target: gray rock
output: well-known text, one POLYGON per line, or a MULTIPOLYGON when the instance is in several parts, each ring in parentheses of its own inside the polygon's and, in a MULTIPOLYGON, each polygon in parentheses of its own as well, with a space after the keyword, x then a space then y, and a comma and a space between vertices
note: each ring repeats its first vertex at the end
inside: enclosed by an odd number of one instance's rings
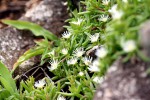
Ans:
MULTIPOLYGON (((36 5, 32 7, 28 10, 27 11, 24 16, 23 16, 19 19, 22 20, 33 22, 38 24, 49 30, 55 34, 57 35, 64 31, 63 30, 63 26, 65 22, 64 22, 68 17, 66 4, 65 6, 64 3, 67 0, 43 0, 36 5)), ((7 65, 10 70, 11 70, 13 65, 22 54, 28 49, 34 46, 34 39, 32 33, 28 31, 21 31, 17 30, 12 27, 5 27, 7 28, 0 29, 0 60, 6 65, 7 65)), ((37 60, 33 60, 33 62, 37 63, 37 60)))
POLYGON ((149 88, 150 82, 150 78, 147 72, 147 68, 146 64, 142 61, 136 58, 137 59, 132 58, 129 62, 125 63, 122 62, 122 59, 119 59, 111 66, 106 75, 106 77, 105 81, 101 84, 100 85, 97 90, 94 97, 94 100, 149 100, 150 98, 150 86, 149 88))

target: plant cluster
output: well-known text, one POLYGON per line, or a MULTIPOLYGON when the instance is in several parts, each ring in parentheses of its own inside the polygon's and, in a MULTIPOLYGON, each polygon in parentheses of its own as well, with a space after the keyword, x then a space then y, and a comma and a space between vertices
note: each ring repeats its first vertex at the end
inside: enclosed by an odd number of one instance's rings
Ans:
MULTIPOLYGON (((149 6, 150 2, 149 0, 86 0, 84 1, 80 2, 86 6, 79 8, 79 12, 75 11, 73 13, 74 17, 67 20, 70 24, 69 26, 63 26, 68 30, 63 33, 61 38, 58 38, 54 35, 46 30, 35 24, 27 22, 21 21, 14 21, 6 20, 2 22, 13 26, 19 29, 27 29, 32 31, 34 35, 39 36, 43 36, 45 39, 41 41, 36 41, 37 46, 29 50, 22 56, 18 60, 14 66, 14 70, 12 72, 16 69, 17 66, 26 60, 34 56, 41 54, 41 65, 45 63, 45 62, 49 62, 48 70, 54 74, 53 78, 45 78, 34 83, 34 78, 30 78, 27 82, 21 82, 19 91, 14 90, 12 94, 10 90, 9 92, 8 100, 15 100, 19 99, 26 100, 57 100, 67 100, 65 99, 74 100, 92 100, 97 84, 99 84, 104 80, 104 76, 107 70, 116 59, 124 54, 124 61, 126 61, 133 56, 140 55, 138 40, 139 37, 138 32, 140 25, 150 17, 150 10, 149 6), (17 95, 20 94, 20 96, 17 95)), ((0 97, 3 97, 7 89, 7 86, 4 85, 2 80, 0 79, 2 84, 0 88, 0 97)))

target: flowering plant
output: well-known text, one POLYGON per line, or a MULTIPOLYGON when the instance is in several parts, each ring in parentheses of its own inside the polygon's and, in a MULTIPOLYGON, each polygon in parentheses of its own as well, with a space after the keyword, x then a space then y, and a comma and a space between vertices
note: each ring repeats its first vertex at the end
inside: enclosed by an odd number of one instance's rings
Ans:
MULTIPOLYGON (((77 13, 75 10, 73 13, 73 17, 67 21, 71 24, 68 26, 63 26, 68 30, 63 33, 61 38, 53 41, 55 42, 55 44, 51 43, 51 45, 47 39, 53 40, 53 38, 47 37, 47 35, 43 35, 46 39, 40 44, 39 42, 37 47, 35 47, 36 53, 31 52, 30 51, 23 55, 21 59, 18 60, 19 64, 23 61, 22 59, 27 57, 28 54, 28 59, 33 56, 39 54, 43 54, 42 57, 41 64, 46 63, 44 62, 49 62, 48 68, 50 72, 54 74, 54 77, 50 80, 55 85, 52 87, 59 87, 59 89, 56 88, 55 92, 58 94, 58 100, 65 100, 65 98, 72 100, 78 99, 85 100, 91 100, 97 85, 101 83, 105 79, 104 76, 106 72, 109 67, 113 62, 115 60, 120 56, 125 55, 125 62, 133 56, 137 56, 139 52, 138 35, 138 30, 142 22, 146 21, 150 16, 149 0, 87 0, 80 2, 86 5, 77 13), (29 57, 30 53, 33 55, 29 57)), ((40 80, 33 85, 38 88, 42 88, 46 89, 45 84, 46 84, 44 80, 40 80)), ((16 27, 16 24, 12 24, 12 22, 7 20, 3 22, 16 27)), ((22 28, 20 26, 16 28, 23 29, 28 29, 28 27, 22 28)), ((21 25, 24 26, 23 22, 21 25)), ((40 91, 45 91, 44 89, 40 91)), ((37 31, 31 31, 36 32, 37 31)))

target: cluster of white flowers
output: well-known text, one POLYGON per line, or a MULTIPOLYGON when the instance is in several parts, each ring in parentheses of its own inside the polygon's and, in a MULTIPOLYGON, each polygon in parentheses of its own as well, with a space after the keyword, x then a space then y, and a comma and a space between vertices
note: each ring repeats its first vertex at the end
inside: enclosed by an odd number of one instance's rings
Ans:
POLYGON ((56 99, 59 100, 66 100, 66 98, 62 96, 60 96, 56 99))
MULTIPOLYGON (((108 51, 107 50, 107 49, 102 46, 103 47, 101 47, 97 49, 96 50, 95 55, 99 58, 96 59, 91 63, 92 60, 88 60, 90 61, 90 64, 86 64, 86 63, 85 64, 89 66, 88 69, 89 71, 94 72, 99 72, 100 70, 100 60, 106 56, 107 56, 108 51)), ((87 58, 84 58, 85 62, 87 60, 87 58)))
POLYGON ((83 21, 83 19, 79 19, 81 18, 77 19, 77 21, 76 21, 69 22, 76 25, 80 25, 83 21))
POLYGON ((43 88, 44 87, 46 83, 44 78, 40 80, 39 80, 36 82, 35 82, 34 86, 37 88, 43 88))
POLYGON ((89 57, 83 57, 82 60, 83 61, 85 65, 89 66, 90 65, 92 61, 92 57, 88 56, 89 57))
POLYGON ((64 47, 61 51, 61 53, 65 55, 68 54, 68 50, 65 48, 64 47))
POLYGON ((69 37, 70 39, 71 33, 67 31, 66 31, 62 34, 62 38, 68 39, 69 37))
POLYGON ((107 22, 109 18, 109 15, 105 15, 104 14, 100 15, 100 17, 98 19, 98 20, 103 22, 107 22))
POLYGON ((58 60, 54 60, 54 59, 50 62, 51 66, 49 67, 48 67, 50 71, 52 71, 56 69, 57 69, 57 68, 59 64, 58 60))
POLYGON ((85 52, 83 47, 78 47, 80 48, 76 48, 76 50, 74 52, 74 56, 79 57, 81 57, 84 53, 85 52))
POLYGON ((100 58, 104 58, 107 54, 108 53, 107 49, 102 46, 101 48, 100 46, 100 48, 96 50, 95 55, 100 58))
POLYGON ((99 33, 95 33, 95 34, 89 36, 91 42, 93 43, 98 41, 99 37, 99 33))
POLYGON ((110 1, 111 0, 102 0, 102 4, 104 5, 108 5, 110 1))
POLYGON ((73 57, 67 61, 67 64, 70 65, 75 65, 76 64, 78 59, 75 57, 73 57))
POLYGON ((103 77, 99 77, 97 76, 93 78, 93 82, 97 83, 98 84, 102 83, 104 80, 104 78, 103 77))
POLYGON ((136 44, 134 40, 126 40, 128 41, 124 41, 121 45, 124 51, 128 53, 129 52, 131 52, 135 50, 136 48, 136 44))
POLYGON ((88 68, 90 70, 88 71, 95 72, 99 72, 100 71, 99 66, 100 66, 100 62, 99 59, 97 59, 93 61, 92 64, 90 64, 88 68))
POLYGON ((83 76, 85 74, 83 72, 79 72, 79 76, 83 76))
POLYGON ((121 0, 125 3, 128 3, 128 0, 121 0))
POLYGON ((115 6, 114 4, 110 10, 108 10, 111 14, 113 19, 120 19, 122 17, 123 13, 123 11, 119 10, 118 11, 118 7, 116 3, 115 6))

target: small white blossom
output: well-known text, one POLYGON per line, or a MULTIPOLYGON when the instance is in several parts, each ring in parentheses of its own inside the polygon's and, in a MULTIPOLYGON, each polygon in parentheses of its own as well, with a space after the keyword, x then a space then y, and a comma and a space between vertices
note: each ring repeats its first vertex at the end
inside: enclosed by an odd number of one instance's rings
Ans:
POLYGON ((56 99, 59 100, 66 100, 66 98, 62 96, 60 96, 56 99))
POLYGON ((85 74, 83 72, 79 72, 79 76, 83 76, 85 74))
POLYGON ((125 3, 128 3, 128 0, 121 0, 125 3))
POLYGON ((105 15, 103 14, 99 16, 101 17, 99 18, 98 19, 98 20, 103 22, 107 22, 108 18, 109 20, 109 15, 105 15))
POLYGON ((78 49, 77 47, 75 51, 74 52, 74 56, 79 57, 81 57, 84 53, 84 51, 85 53, 84 48, 80 47, 78 49))
POLYGON ((76 64, 78 59, 75 57, 72 58, 67 61, 68 66, 69 65, 75 65, 76 64))
POLYGON ((102 0, 103 5, 108 5, 110 1, 111 0, 102 0))
POLYGON ((113 19, 120 19, 122 17, 123 13, 122 11, 117 9, 117 4, 116 4, 113 6, 112 7, 109 11, 111 14, 113 19))
POLYGON ((50 62, 51 66, 49 68, 50 71, 52 71, 56 69, 57 69, 57 68, 59 64, 58 60, 54 60, 54 59, 50 62))
POLYGON ((107 48, 101 47, 100 48, 96 50, 95 55, 100 58, 104 58, 107 54, 109 52, 105 49, 107 48))
POLYGON ((70 32, 66 31, 62 34, 62 38, 66 38, 66 39, 70 38, 71 34, 70 32))
POLYGON ((82 58, 82 62, 83 61, 85 65, 89 66, 90 65, 92 61, 92 57, 88 57, 90 56, 82 58))
POLYGON ((63 2, 60 2, 65 6, 69 5, 68 4, 67 0, 66 2, 61 1, 63 2))
POLYGON ((61 51, 62 54, 66 55, 68 52, 69 51, 65 48, 64 47, 61 51))
POLYGON ((102 83, 104 80, 104 79, 105 78, 101 77, 96 76, 95 78, 94 76, 93 82, 97 83, 98 84, 102 83))
POLYGON ((46 83, 44 79, 40 79, 42 80, 37 80, 39 81, 35 82, 34 86, 38 88, 43 88, 46 83))
POLYGON ((88 36, 90 37, 90 41, 93 43, 98 41, 99 37, 99 33, 95 33, 95 34, 88 36))
POLYGON ((88 71, 95 72, 99 72, 100 70, 99 65, 100 67, 100 63, 99 59, 97 59, 93 61, 91 65, 89 65, 88 69, 90 70, 88 71))
POLYGON ((135 50, 136 48, 136 44, 134 40, 127 40, 129 41, 124 41, 126 42, 122 43, 122 47, 125 52, 131 52, 135 50))
POLYGON ((82 23, 83 19, 79 19, 76 21, 71 22, 72 24, 79 25, 82 23))

